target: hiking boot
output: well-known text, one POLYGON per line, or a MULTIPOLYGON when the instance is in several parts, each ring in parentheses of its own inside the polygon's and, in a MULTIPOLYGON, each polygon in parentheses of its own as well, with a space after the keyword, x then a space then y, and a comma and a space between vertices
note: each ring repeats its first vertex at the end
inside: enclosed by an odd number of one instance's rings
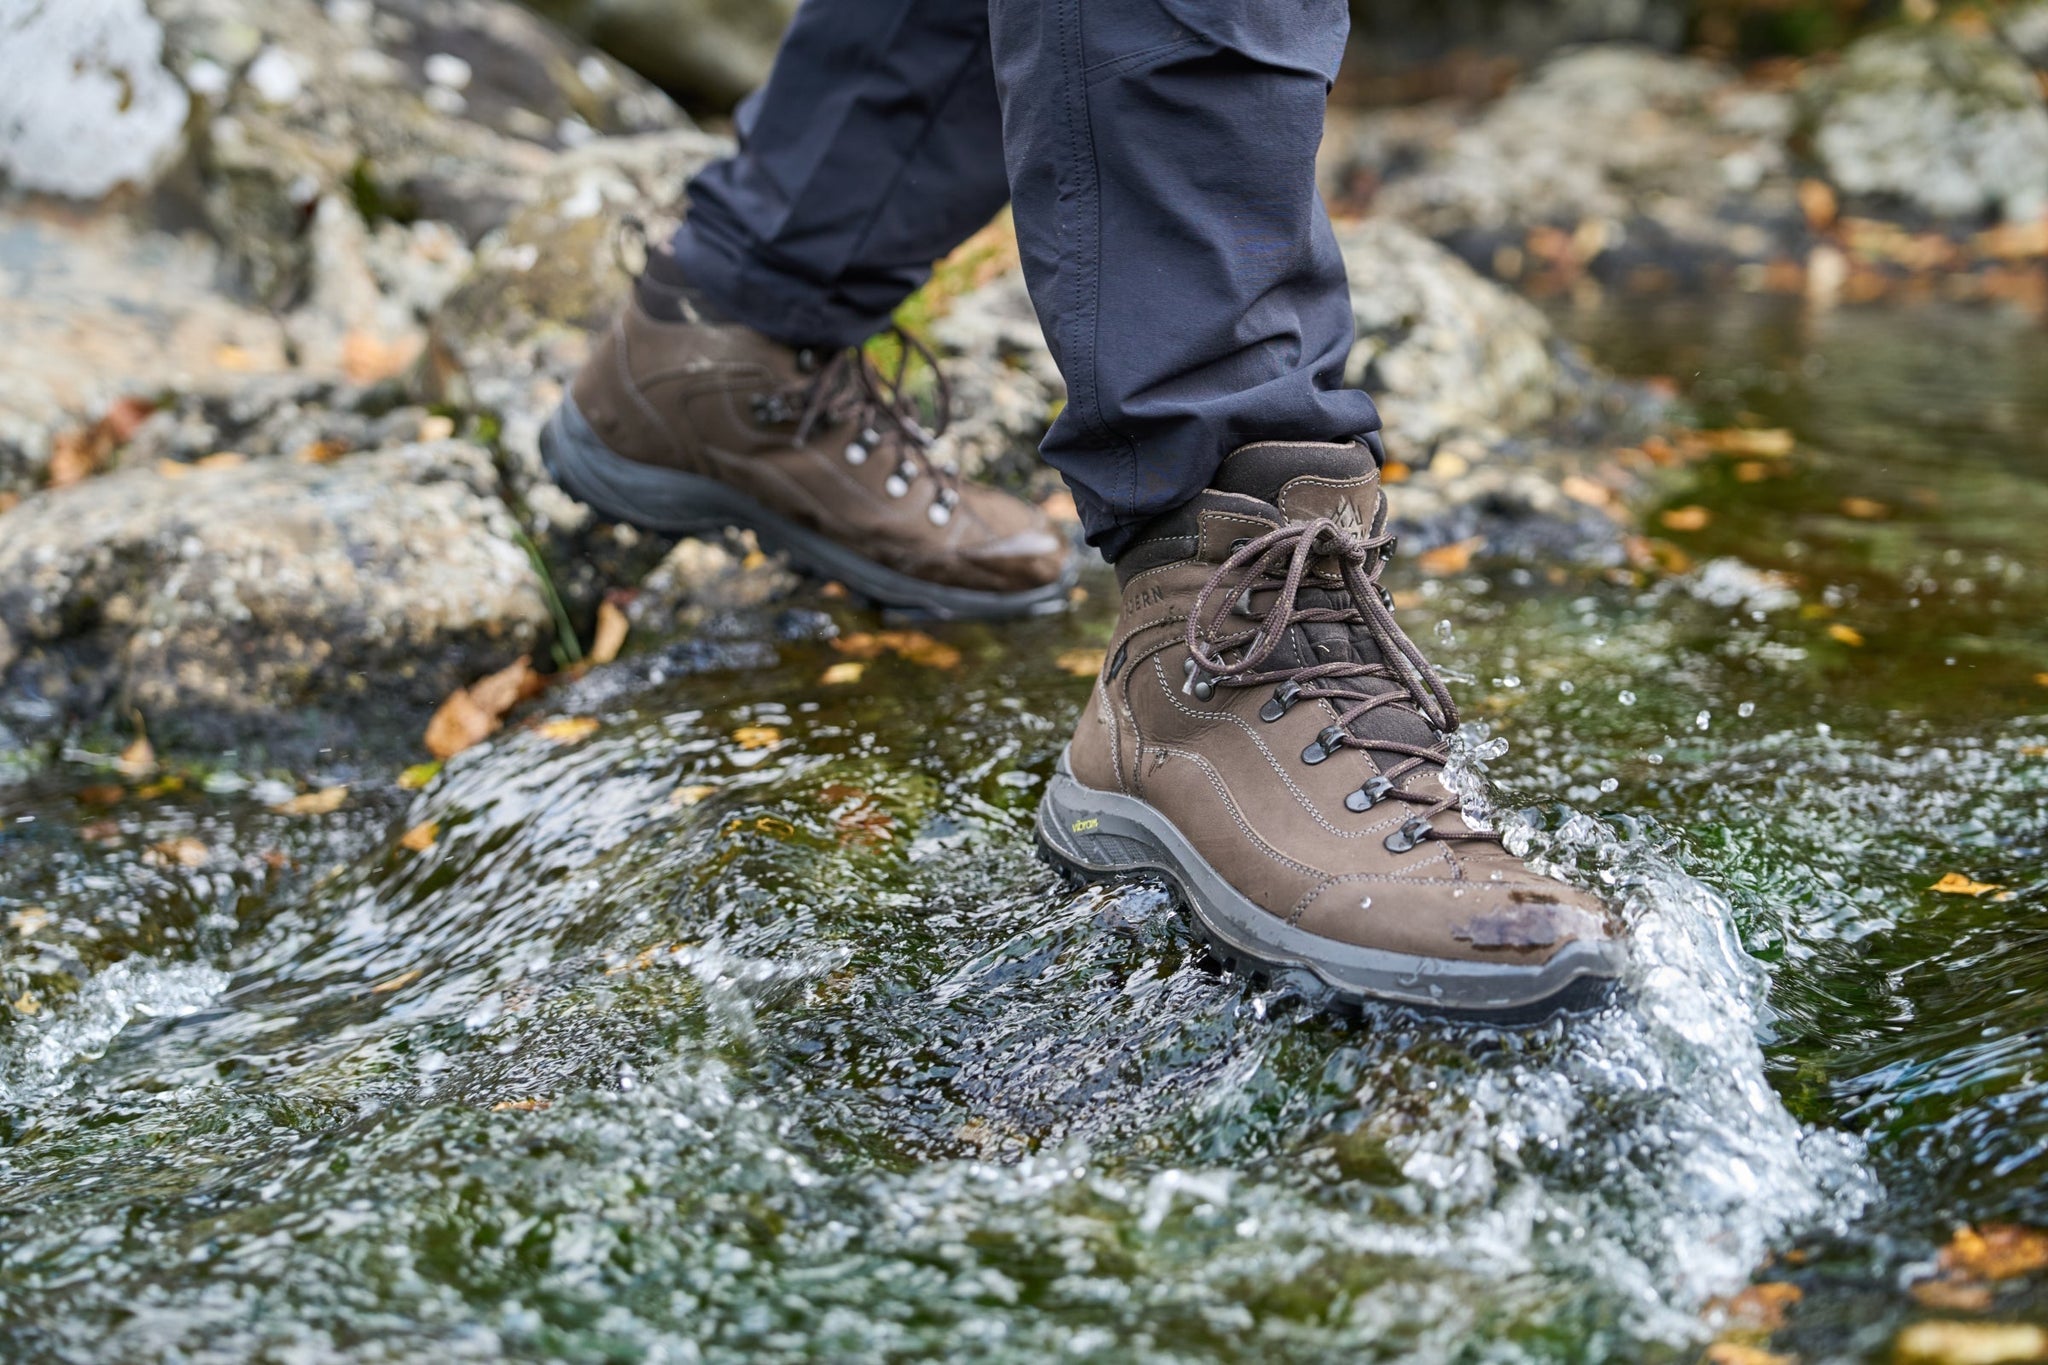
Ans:
POLYGON ((1038 834, 1052 858, 1084 876, 1159 871, 1175 883, 1199 928, 1226 959, 1290 978, 1305 972, 1341 1002, 1376 1000, 1510 1019, 1600 999, 1622 958, 1606 909, 1594 897, 1531 871, 1489 831, 1468 823, 1442 776, 1458 712, 1441 679, 1397 624, 1379 577, 1395 548, 1373 452, 1365 445, 1259 443, 1233 453, 1208 491, 1152 525, 1118 562, 1122 613, 1091 699, 1038 812, 1038 834))
POLYGON ((898 331, 902 364, 885 376, 859 347, 828 355, 785 347, 748 328, 708 317, 664 256, 657 255, 552 416, 540 441, 548 470, 566 491, 608 519, 672 535, 698 535, 730 527, 754 531, 764 548, 786 552, 794 564, 886 605, 946 618, 1031 615, 1060 609, 1077 572, 1069 542, 1039 510, 1003 492, 963 482, 930 459, 930 446, 944 423, 945 382, 938 378, 938 421, 928 429, 902 381, 913 355, 938 365, 922 344, 898 331))

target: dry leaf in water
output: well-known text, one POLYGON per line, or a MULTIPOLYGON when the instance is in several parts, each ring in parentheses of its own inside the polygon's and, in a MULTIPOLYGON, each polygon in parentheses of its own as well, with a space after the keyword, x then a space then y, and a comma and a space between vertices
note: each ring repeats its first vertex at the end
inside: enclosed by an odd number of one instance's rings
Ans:
POLYGON ((371 993, 389 993, 394 992, 415 981, 423 975, 423 969, 412 969, 370 987, 371 993))
MULTIPOLYGON (((2013 1224, 1985 1224, 1980 1227, 1962 1227, 1940 1254, 1943 1270, 1958 1271, 1980 1279, 1999 1280, 2017 1277, 2048 1269, 2048 1233, 2013 1224)), ((1997 888, 1971 883, 1985 890, 1997 888)))
POLYGON ((1940 893, 1975 897, 2003 889, 1999 884, 1977 882, 1961 873, 1951 872, 1944 875, 1927 889, 1940 893))
POLYGON ((153 747, 145 734, 132 742, 121 754, 114 765, 116 770, 126 777, 137 778, 149 775, 157 767, 153 747))
POLYGON ((1837 642, 1853 647, 1862 647, 1865 643, 1865 638, 1860 632, 1849 626, 1839 623, 1832 623, 1827 630, 1828 635, 1837 642))
POLYGON ((1762 1332, 1773 1332, 1785 1326, 1787 1310, 1802 1299, 1803 1293, 1797 1286, 1786 1282, 1765 1282, 1750 1285, 1720 1305, 1733 1323, 1741 1327, 1762 1332))
POLYGON ((629 622, 624 610, 607 598, 600 603, 592 645, 585 657, 594 665, 608 664, 617 658, 629 634, 629 622))
POLYGON ((1700 437, 1711 450, 1726 455, 1766 458, 1780 458, 1792 453, 1795 443, 1792 433, 1785 429, 1729 429, 1699 433, 1700 437))
POLYGON ((1992 1306, 1994 1294, 1990 1285, 1977 1281, 1936 1278, 1917 1282, 1909 1287, 1909 1295, 1921 1306, 1941 1311, 1962 1312, 1985 1312, 1992 1306))
POLYGON ((301 794, 271 808, 276 813, 288 815, 321 815, 333 813, 345 803, 349 793, 349 786, 340 785, 301 794))
POLYGON ((440 760, 428 762, 412 765, 402 771, 397 780, 397 785, 403 790, 420 790, 441 772, 443 765, 440 760))
POLYGON ((862 662, 849 660, 830 665, 820 676, 820 683, 826 685, 848 685, 859 682, 864 674, 866 665, 862 662))
POLYGON ((39 1013, 41 1008, 39 999, 31 992, 25 991, 22 995, 12 1002, 12 1007, 17 1011, 26 1015, 35 1015, 39 1013))
POLYGON ((405 832, 400 841, 401 847, 414 852, 423 852, 433 847, 438 838, 440 823, 436 820, 429 820, 416 825, 405 832))
POLYGON ((529 1112, 542 1111, 551 1107, 549 1101, 536 1098, 502 1101, 493 1105, 491 1112, 501 1112, 512 1111, 529 1112))
POLYGON ((1943 1321, 1929 1321, 1912 1325, 1901 1332, 1894 1342, 1892 1358, 1896 1365, 2004 1365, 2048 1359, 2048 1330, 2034 1325, 1943 1321))
POLYGON ((1667 529, 1682 532, 1697 532, 1709 525, 1713 517, 1710 510, 1702 506, 1691 505, 1669 510, 1660 514, 1659 521, 1667 529))
POLYGON ((835 649, 856 659, 871 660, 886 652, 923 666, 948 670, 959 665, 963 655, 955 648, 935 639, 925 632, 913 630, 886 630, 878 632, 856 632, 833 640, 835 649))
POLYGON ((675 808, 687 808, 699 804, 717 791, 716 786, 705 784, 691 784, 678 787, 670 796, 670 805, 675 808))
POLYGON ((194 868, 204 865, 210 858, 210 850, 205 843, 189 835, 153 843, 144 855, 144 861, 159 866, 177 866, 194 868))
POLYGON ((1704 1359, 1707 1365, 1796 1365, 1797 1357, 1735 1342, 1724 1342, 1713 1343, 1705 1353, 1704 1359))
POLYGON ((41 907, 30 907, 10 914, 8 922, 9 928, 14 932, 22 936, 32 935, 47 925, 51 919, 49 912, 41 907))
POLYGON ((1485 545, 1484 538, 1475 536, 1425 551, 1416 557, 1417 566, 1423 573, 1433 576, 1445 576, 1462 572, 1469 567, 1476 552, 1485 545))
POLYGON ((597 719, 588 717, 570 717, 550 720, 537 727, 540 734, 558 744, 572 744, 588 738, 599 730, 601 724, 597 719))
POLYGON ((1076 677, 1092 678, 1100 672, 1106 657, 1106 651, 1098 648, 1074 648, 1061 653, 1055 660, 1056 667, 1076 677))
POLYGON ((735 730, 731 736, 734 742, 743 750, 756 750, 770 747, 779 742, 782 736, 779 729, 769 726, 744 726, 735 730))
POLYGON ((1857 496, 1851 496, 1841 499, 1840 508, 1844 514, 1853 518, 1867 520, 1879 520, 1889 516, 1891 509, 1887 504, 1873 499, 1857 496))

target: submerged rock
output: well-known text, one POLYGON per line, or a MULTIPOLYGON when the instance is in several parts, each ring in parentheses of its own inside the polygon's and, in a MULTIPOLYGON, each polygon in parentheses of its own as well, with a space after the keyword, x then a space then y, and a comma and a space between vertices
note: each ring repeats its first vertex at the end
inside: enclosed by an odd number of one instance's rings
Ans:
POLYGON ((542 586, 514 535, 487 452, 462 442, 407 445, 324 464, 275 459, 181 473, 135 468, 34 497, 0 517, 0 705, 9 723, 26 734, 133 708, 173 741, 286 748, 349 743, 382 716, 409 725, 453 688, 535 647, 549 627, 542 586))
POLYGON ((1811 87, 1815 146, 1832 180, 1849 193, 1889 197, 1936 215, 1962 216, 1993 212, 2015 221, 2033 219, 2048 210, 2048 105, 2036 74, 2013 51, 1995 39, 1932 25, 1867 37, 1849 48, 1838 68, 1819 77, 1811 87))

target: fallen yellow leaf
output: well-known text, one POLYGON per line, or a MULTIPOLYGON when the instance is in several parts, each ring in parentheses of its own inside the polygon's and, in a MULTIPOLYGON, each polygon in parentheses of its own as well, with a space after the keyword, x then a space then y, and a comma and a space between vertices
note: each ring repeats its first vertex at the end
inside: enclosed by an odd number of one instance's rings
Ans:
POLYGON ((156 761, 153 747, 145 734, 137 737, 119 756, 114 766, 122 775, 134 778, 146 776, 155 771, 156 761))
POLYGON ((1796 1365, 1797 1356, 1772 1352, 1765 1349, 1734 1342, 1715 1342, 1707 1349, 1704 1358, 1707 1365, 1796 1365))
POLYGON ((820 676, 820 683, 827 685, 846 685, 859 682, 865 671, 866 664, 858 661, 843 661, 829 666, 820 676))
POLYGON ((624 611, 609 599, 600 603, 592 645, 586 657, 593 664, 600 665, 610 663, 618 657, 629 633, 629 621, 624 611))
POLYGON ((1865 644, 1865 637, 1852 627, 1839 623, 1833 623, 1828 626, 1827 632, 1830 637, 1840 643, 1854 647, 1859 647, 1865 644))
POLYGON ((1840 508, 1844 514, 1853 518, 1869 520, 1878 520, 1889 516, 1891 509, 1887 504, 1873 499, 1857 496, 1851 496, 1841 499, 1840 508))
POLYGON ((345 802, 349 793, 349 786, 339 785, 302 794, 270 808, 277 813, 288 815, 324 815, 338 810, 345 802))
POLYGON ((1712 511, 1702 506, 1691 505, 1668 510, 1660 514, 1659 521, 1667 529, 1683 532, 1694 532, 1704 529, 1712 520, 1712 511))
POLYGON ((1698 433, 1710 450, 1727 455, 1768 458, 1779 458, 1790 454, 1796 445, 1792 433, 1785 429, 1726 429, 1698 433))
POLYGON ((404 790, 417 790, 423 788, 439 774, 443 766, 442 761, 436 760, 429 762, 412 765, 401 772, 397 780, 397 785, 404 790))
POLYGON ((1957 1270, 1979 1279, 1998 1280, 2018 1277, 2048 1268, 2048 1233, 2013 1224, 1986 1224, 1979 1227, 1964 1227, 1958 1230, 1939 1256, 1944 1270, 1957 1270))
POLYGON ((594 717, 566 717, 548 721, 537 727, 540 734, 558 744, 569 744, 582 741, 598 731, 602 724, 594 717))
POLYGON ((414 826, 406 831, 400 841, 401 847, 414 852, 423 852, 431 848, 437 840, 440 827, 438 820, 428 820, 414 826))
POLYGON ((1892 1358, 1896 1365, 2011 1365, 2048 1359, 2048 1330, 2034 1325, 1947 1321, 1929 1321, 1912 1325, 1901 1332, 1894 1342, 1892 1358))
POLYGON ((1404 462, 1389 459, 1382 468, 1380 477, 1382 483, 1390 485, 1404 483, 1412 477, 1412 468, 1404 462))
POLYGON ((732 738, 742 750, 754 750, 770 747, 779 742, 782 736, 779 729, 769 726, 743 726, 732 732, 732 738))
POLYGON ((2003 889, 2000 884, 1978 882, 1961 873, 1951 872, 1944 875, 1927 889, 1940 893, 1975 897, 2003 889))
POLYGON ((1415 562, 1423 573, 1433 576, 1444 576, 1461 572, 1469 567, 1475 553, 1485 545, 1484 537, 1475 536, 1433 548, 1418 555, 1415 562))
POLYGON ((546 1110, 551 1107, 551 1102, 536 1098, 527 1099, 502 1101, 492 1105, 491 1112, 518 1111, 530 1112, 546 1110))
POLYGON ((2022 757, 2048 757, 2048 745, 2024 745, 2018 751, 2022 757))
POLYGON ((37 1015, 40 1011, 40 1000, 31 992, 25 991, 22 995, 12 1002, 13 1008, 24 1015, 37 1015))
POLYGON ((1092 678, 1100 672, 1106 657, 1106 651, 1099 648, 1074 648, 1061 653, 1055 660, 1056 667, 1077 677, 1092 678))
POLYGON ((1614 493, 1603 485, 1581 475, 1572 474, 1565 477, 1559 485, 1560 491, 1573 500, 1590 506, 1605 507, 1614 501, 1614 493))
POLYGON ((950 669, 960 665, 962 655, 958 649, 939 641, 922 631, 910 630, 887 630, 878 632, 858 632, 836 638, 833 643, 837 650, 856 659, 872 660, 887 652, 926 667, 950 669))
POLYGON ((413 969, 374 985, 370 989, 372 993, 393 993, 423 976, 423 969, 413 969))
POLYGON ((717 792, 717 786, 705 784, 692 784, 678 787, 670 796, 671 807, 682 808, 695 806, 717 792))

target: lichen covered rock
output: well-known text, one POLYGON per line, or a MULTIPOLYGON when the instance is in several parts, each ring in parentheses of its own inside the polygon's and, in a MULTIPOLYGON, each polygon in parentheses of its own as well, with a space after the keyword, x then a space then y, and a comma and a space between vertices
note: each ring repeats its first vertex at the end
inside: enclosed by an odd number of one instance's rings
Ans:
POLYGON ((497 495, 491 458, 476 446, 446 441, 409 445, 326 463, 281 459, 194 469, 133 468, 36 496, 0 517, 0 705, 10 726, 27 734, 136 709, 162 735, 197 743, 346 743, 372 716, 420 713, 458 685, 535 647, 549 627, 543 591, 497 495))

